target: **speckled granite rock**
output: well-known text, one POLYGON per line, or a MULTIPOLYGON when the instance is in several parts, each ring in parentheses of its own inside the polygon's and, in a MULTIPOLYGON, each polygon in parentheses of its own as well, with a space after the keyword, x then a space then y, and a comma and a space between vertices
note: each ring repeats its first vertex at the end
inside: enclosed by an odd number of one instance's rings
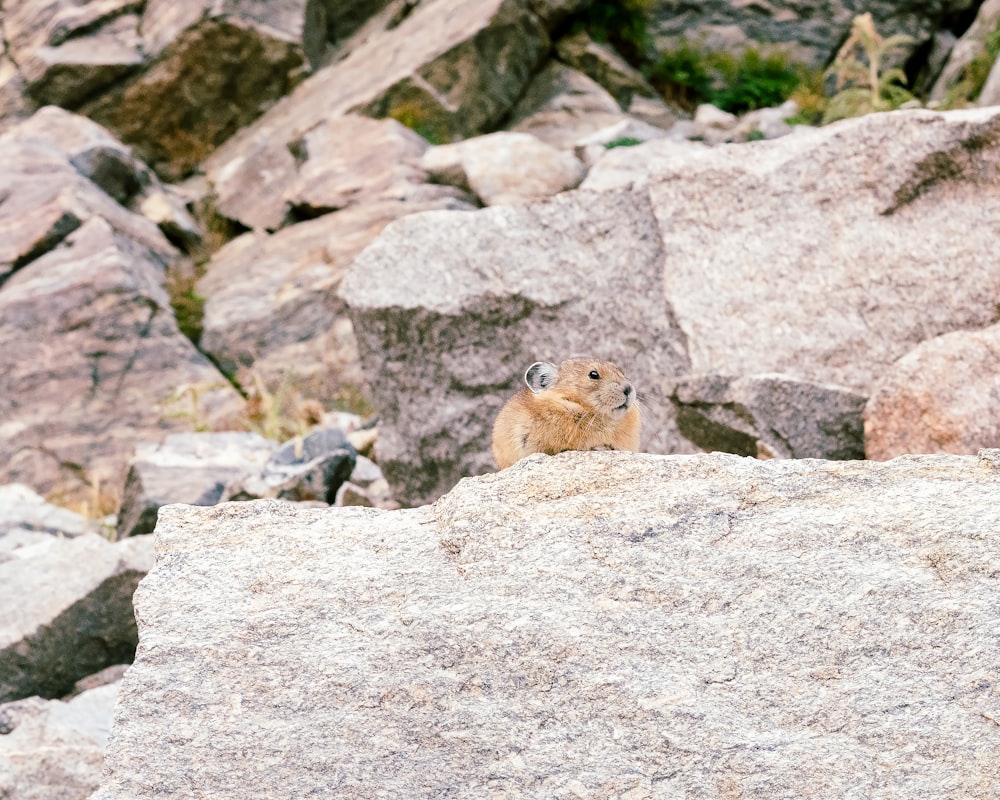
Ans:
POLYGON ((723 454, 676 457, 601 452, 532 456, 500 474, 466 480, 434 506, 395 512, 355 509, 293 510, 267 502, 165 508, 157 533, 159 562, 135 594, 142 638, 135 663, 124 678, 108 750, 106 779, 93 800, 143 800, 156 797, 401 797, 690 798, 892 798, 896 800, 993 800, 1000 777, 1000 676, 997 669, 996 621, 1000 615, 1000 451, 980 457, 918 457, 887 462, 753 461, 723 454))

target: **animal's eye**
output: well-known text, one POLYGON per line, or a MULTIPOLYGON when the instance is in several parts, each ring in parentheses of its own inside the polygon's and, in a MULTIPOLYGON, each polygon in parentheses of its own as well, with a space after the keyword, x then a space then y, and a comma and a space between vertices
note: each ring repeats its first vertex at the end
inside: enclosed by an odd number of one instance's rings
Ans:
POLYGON ((592 370, 589 374, 589 378, 593 380, 598 380, 600 379, 600 375, 596 370, 592 370))

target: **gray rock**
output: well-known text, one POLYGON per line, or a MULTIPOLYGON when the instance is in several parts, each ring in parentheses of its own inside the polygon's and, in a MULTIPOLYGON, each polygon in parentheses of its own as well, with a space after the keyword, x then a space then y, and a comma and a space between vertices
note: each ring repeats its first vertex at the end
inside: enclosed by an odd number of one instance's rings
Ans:
POLYGON ((491 470, 490 433, 496 412, 519 385, 525 368, 536 360, 558 360, 576 354, 594 354, 623 366, 645 403, 643 447, 654 451, 691 450, 676 430, 669 401, 676 379, 689 370, 685 346, 662 295, 663 249, 645 194, 621 190, 598 193, 569 192, 527 207, 496 207, 472 213, 432 212, 407 217, 388 227, 354 262, 339 291, 350 309, 366 375, 381 422, 376 455, 397 500, 410 506, 435 499, 463 476, 491 470))
POLYGON ((16 530, 34 531, 53 536, 76 537, 84 534, 97 532, 97 526, 94 521, 70 510, 47 502, 29 487, 22 484, 0 485, 0 538, 16 530))
MULTIPOLYGON (((751 159, 744 148, 708 148, 655 160, 648 188, 669 261, 664 277, 665 294, 687 339, 693 374, 747 375, 776 372, 814 383, 834 383, 866 397, 889 366, 923 340, 954 330, 982 327, 995 321, 1000 271, 991 225, 1000 215, 1000 181, 997 176, 1000 109, 975 109, 958 112, 902 111, 850 120, 775 141, 755 143, 751 159)), ((640 148, 621 148, 624 160, 640 148)))
POLYGON ((696 4, 674 0, 654 0, 649 16, 648 29, 657 50, 665 50, 680 39, 705 44, 709 49, 728 50, 757 45, 778 44, 796 59, 818 68, 827 66, 848 35, 854 15, 866 11, 872 13, 878 33, 884 37, 903 33, 914 39, 900 59, 901 64, 921 47, 928 44, 937 31, 970 7, 970 0, 943 0, 931 2, 899 2, 895 0, 867 0, 863 4, 852 0, 775 0, 749 5, 741 0, 702 0, 696 4))
MULTIPOLYGON (((243 407, 242 398, 178 330, 163 283, 164 254, 116 230, 102 218, 93 217, 71 234, 62 245, 20 269, 0 290, 0 482, 22 482, 65 503, 91 501, 97 494, 104 503, 109 487, 119 488, 136 443, 225 419, 243 407), (184 385, 189 390, 186 399, 177 394, 184 385)), ((152 229, 165 249, 171 249, 150 222, 131 214, 152 229)), ((128 214, 107 197, 107 202, 128 214)))
POLYGON ((820 458, 836 460, 862 459, 865 454, 862 415, 866 398, 836 386, 814 384, 781 375, 756 375, 737 378, 713 375, 687 378, 679 382, 672 400, 676 407, 679 430, 702 450, 715 450, 763 458, 820 458))
POLYGON ((0 133, 4 132, 30 116, 34 108, 34 104, 28 95, 25 82, 17 67, 5 53, 4 45, 0 41, 0 133))
POLYGON ((298 437, 284 444, 272 453, 259 473, 231 482, 225 491, 226 499, 246 500, 264 498, 288 500, 294 502, 307 502, 316 501, 333 505, 340 486, 350 477, 354 469, 357 453, 343 432, 335 428, 319 428, 303 437, 298 437))
POLYGON ((34 698, 0 706, 0 719, 7 718, 13 724, 0 738, 0 786, 4 787, 4 796, 12 799, 27 798, 34 800, 83 800, 99 787, 104 760, 104 752, 119 686, 115 684, 89 690, 67 702, 34 698))
MULTIPOLYGON (((327 38, 332 42, 344 39, 352 34, 359 28, 371 17, 390 4, 393 0, 324 0, 324 4, 327 22, 327 38)), ((405 0, 411 5, 418 5, 421 0, 405 0)))
POLYGON ((487 205, 520 204, 542 199, 576 187, 586 175, 586 167, 576 156, 559 150, 527 133, 498 132, 432 148, 423 155, 420 164, 435 181, 451 183, 460 188, 470 190, 487 205))
POLYGON ((29 696, 58 697, 72 690, 75 682, 108 666, 132 661, 137 639, 131 597, 139 581, 153 565, 153 544, 150 537, 136 537, 114 544, 96 535, 88 534, 72 539, 53 539, 46 543, 16 551, 17 558, 0 563, 0 703, 29 696))
POLYGON ((729 456, 668 457, 607 452, 533 456, 496 475, 466 480, 433 507, 394 512, 348 509, 294 511, 266 503, 167 508, 156 535, 161 558, 135 596, 142 638, 136 660, 123 680, 103 785, 93 800, 132 800, 153 797, 535 797, 718 798, 891 797, 900 800, 993 800, 1000 777, 1000 686, 996 666, 996 621, 1000 615, 1000 558, 994 541, 999 527, 1000 451, 982 457, 932 456, 890 462, 757 461, 729 456))
POLYGON ((973 453, 984 447, 1000 447, 1000 325, 994 325, 981 330, 952 332, 923 342, 892 365, 876 384, 864 412, 865 449, 868 459, 886 460, 905 453, 973 453))
POLYGON ((533 79, 512 111, 506 126, 509 130, 531 134, 547 144, 563 149, 571 149, 579 138, 618 122, 624 115, 616 100, 595 80, 553 59, 533 79))
POLYGON ((227 485, 260 472, 278 444, 252 433, 221 432, 171 434, 160 444, 140 445, 130 465, 125 482, 116 533, 118 539, 153 532, 159 507, 171 503, 184 503, 196 505, 213 505, 221 501, 227 485))
POLYGON ((702 143, 689 141, 685 138, 675 139, 669 131, 665 139, 653 139, 635 146, 605 149, 593 163, 587 176, 581 185, 582 189, 597 191, 618 190, 625 188, 644 190, 648 185, 650 176, 656 174, 662 169, 668 169, 689 159, 695 151, 703 150, 706 146, 702 143))
POLYGON ((451 3, 421 2, 391 30, 367 39, 344 58, 318 71, 255 123, 221 147, 206 163, 207 170, 252 187, 260 171, 260 164, 273 162, 272 149, 294 146, 319 125, 349 112, 377 118, 392 117, 420 133, 441 143, 495 129, 512 108, 549 50, 548 35, 537 18, 518 0, 461 0, 451 3))

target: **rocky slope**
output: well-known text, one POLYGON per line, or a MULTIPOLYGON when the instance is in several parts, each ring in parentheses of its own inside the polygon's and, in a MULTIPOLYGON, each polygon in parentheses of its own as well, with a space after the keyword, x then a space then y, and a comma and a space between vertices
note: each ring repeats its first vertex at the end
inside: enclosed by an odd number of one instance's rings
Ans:
MULTIPOLYGON (((153 563, 149 533, 163 504, 275 498, 298 507, 352 504, 392 508, 437 500, 464 476, 490 471, 488 432, 493 415, 529 362, 591 352, 621 362, 638 385, 644 408, 644 449, 658 454, 718 450, 767 458, 885 459, 912 451, 971 453, 1000 444, 995 240, 1000 76, 994 61, 1000 1, 854 3, 552 0, 291 0, 275 3, 186 0, 5 0, 0 11, 0 684, 0 796, 83 799, 97 783, 114 682, 136 647, 130 592, 153 563), (678 101, 636 58, 637 28, 627 9, 642 9, 648 47, 675 53, 681 36, 730 51, 775 43, 814 67, 829 64, 858 11, 870 10, 880 33, 911 36, 895 57, 921 99, 936 107, 962 101, 983 108, 943 113, 913 109, 810 130, 791 101, 739 114, 678 101)), ((592 791, 639 797, 660 784, 629 783, 622 772, 592 791)), ((718 785, 721 796, 759 793, 738 777, 760 766, 746 762, 718 785)), ((978 775, 979 759, 957 745, 956 770, 978 775)), ((591 784, 553 781, 541 791, 586 793, 591 784)), ((894 787, 895 776, 873 771, 863 786, 894 787)), ((801 795, 795 778, 774 773, 775 784, 801 795)), ((801 521, 822 514, 806 503, 794 511, 801 521)), ((867 763, 863 742, 843 763, 867 763)), ((932 706, 955 732, 965 723, 932 706)), ((764 736, 754 752, 783 752, 764 736)), ((861 720, 855 743, 875 737, 861 720)), ((796 752, 818 753, 800 736, 796 752)), ((774 715, 750 702, 757 720, 774 715)))

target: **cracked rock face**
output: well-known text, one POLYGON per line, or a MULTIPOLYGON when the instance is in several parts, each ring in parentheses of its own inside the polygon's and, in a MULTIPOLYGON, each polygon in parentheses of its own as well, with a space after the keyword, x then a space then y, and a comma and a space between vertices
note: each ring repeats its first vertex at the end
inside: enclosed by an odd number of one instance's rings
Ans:
POLYGON ((1000 681, 996 658, 996 621, 1000 615, 1000 562, 997 546, 1000 451, 984 451, 981 457, 924 456, 888 462, 759 461, 726 455, 660 456, 603 452, 532 456, 502 473, 465 480, 432 507, 393 512, 353 509, 294 510, 263 502, 165 509, 157 533, 158 561, 135 595, 141 637, 135 663, 124 677, 102 785, 94 800, 141 800, 155 796, 260 797, 612 797, 713 800, 722 797, 891 797, 903 800, 993 800, 1000 777, 1000 681))

